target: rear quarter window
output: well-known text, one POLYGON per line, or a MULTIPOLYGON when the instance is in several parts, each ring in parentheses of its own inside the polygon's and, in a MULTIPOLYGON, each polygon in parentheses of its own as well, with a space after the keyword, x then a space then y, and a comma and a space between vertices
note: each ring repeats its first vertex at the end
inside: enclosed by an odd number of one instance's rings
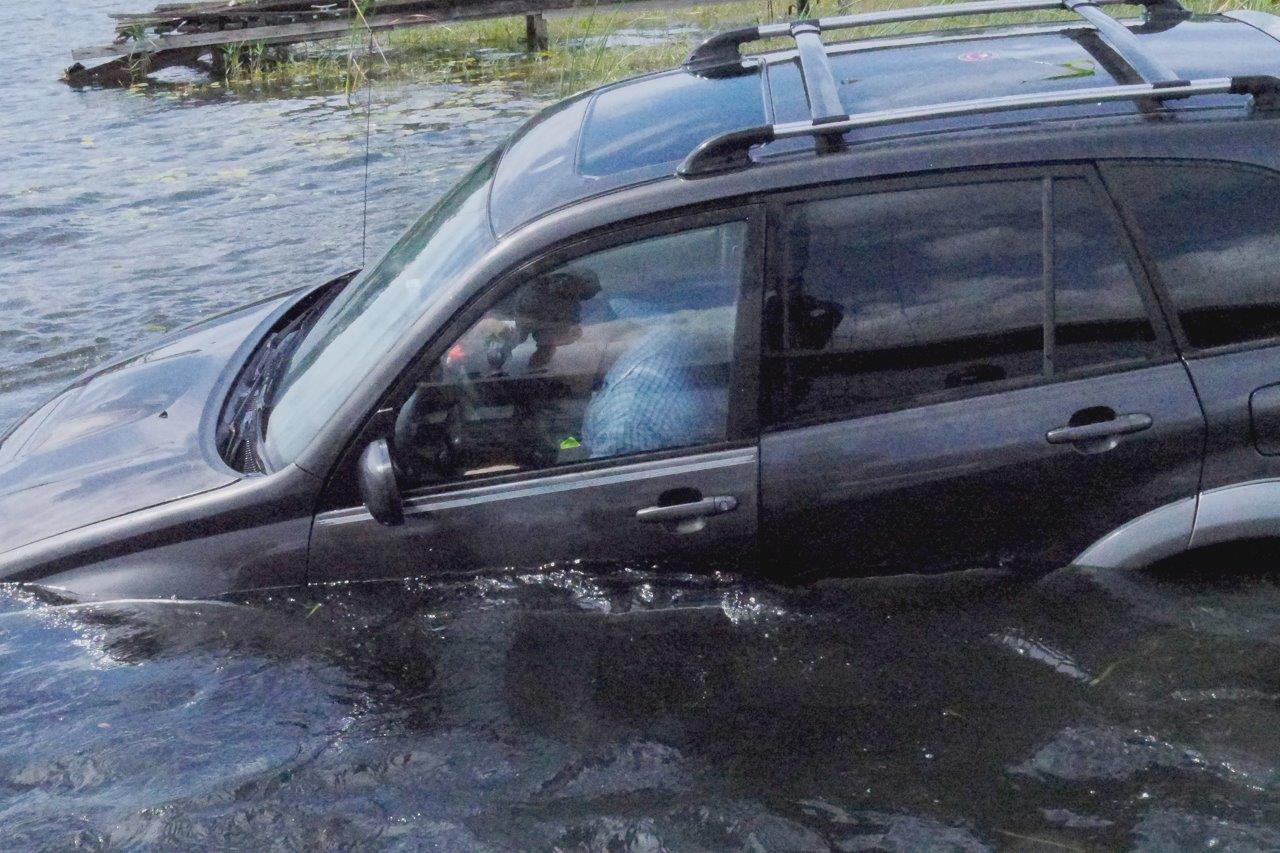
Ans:
POLYGON ((1203 349, 1280 339, 1280 176, 1270 171, 1242 165, 1166 162, 1109 164, 1106 168, 1108 181, 1146 247, 1191 346, 1203 349))

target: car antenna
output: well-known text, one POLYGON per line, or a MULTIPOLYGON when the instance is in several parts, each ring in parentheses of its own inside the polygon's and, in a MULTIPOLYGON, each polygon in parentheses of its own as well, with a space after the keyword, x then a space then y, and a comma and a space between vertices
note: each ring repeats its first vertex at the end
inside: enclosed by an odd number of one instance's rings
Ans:
MULTIPOLYGON (((363 185, 361 265, 362 270, 366 266, 369 186, 369 168, 371 152, 371 119, 372 97, 372 76, 366 72, 365 76, 366 92, 366 144, 363 185)), ((375 47, 373 30, 367 26, 369 38, 369 55, 372 56, 375 47)))
MULTIPOLYGON (((362 215, 361 268, 365 267, 367 256, 367 236, 369 185, 369 169, 371 154, 372 76, 368 71, 362 71, 366 88, 366 143, 363 185, 362 215)), ((376 49, 386 63, 386 58, 376 40, 373 29, 366 15, 367 11, 373 10, 376 0, 349 0, 352 12, 353 42, 357 22, 363 26, 368 35, 368 49, 367 53, 371 64, 376 49)), ((348 67, 349 76, 353 67, 360 68, 353 46, 348 67)), ((350 100, 351 89, 348 82, 347 93, 350 100)))

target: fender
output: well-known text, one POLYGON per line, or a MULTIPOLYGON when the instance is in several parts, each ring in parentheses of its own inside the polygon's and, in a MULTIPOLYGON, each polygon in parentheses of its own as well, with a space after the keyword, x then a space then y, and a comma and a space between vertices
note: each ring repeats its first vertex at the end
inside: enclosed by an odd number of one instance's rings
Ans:
POLYGON ((1244 540, 1280 537, 1280 479, 1265 479, 1222 487, 1201 493, 1191 547, 1196 548, 1244 540))
POLYGON ((1140 568, 1189 550, 1249 540, 1280 538, 1280 479, 1266 479, 1231 485, 1202 492, 1195 498, 1189 498, 1159 508, 1126 524, 1094 543, 1072 562, 1074 566, 1102 569, 1129 569, 1140 568))
MULTIPOLYGON (((1198 496, 1192 496, 1156 509, 1129 522, 1100 539, 1071 562, 1073 566, 1097 569, 1137 569, 1186 551, 1192 546, 1197 528, 1197 510, 1198 496)), ((1276 492, 1280 498, 1280 487, 1276 492)))

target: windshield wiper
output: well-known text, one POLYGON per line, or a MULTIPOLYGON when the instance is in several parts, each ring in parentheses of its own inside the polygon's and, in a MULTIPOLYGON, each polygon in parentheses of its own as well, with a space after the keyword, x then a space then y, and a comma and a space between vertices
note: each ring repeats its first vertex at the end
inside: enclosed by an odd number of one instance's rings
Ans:
POLYGON ((239 396, 233 408, 224 421, 226 432, 222 440, 222 454, 233 467, 251 473, 260 472, 262 468, 259 446, 262 428, 261 416, 263 393, 274 370, 278 370, 278 344, 286 330, 280 330, 267 336, 251 363, 252 374, 240 383, 238 390, 239 396))
POLYGON ((237 396, 220 426, 219 447, 223 456, 234 468, 249 473, 265 472, 262 444, 265 439, 267 421, 279 390, 279 385, 293 354, 340 289, 354 277, 355 270, 334 280, 328 292, 288 323, 265 337, 248 365, 247 374, 237 385, 237 396))
POLYGON ((264 358, 261 374, 261 382, 254 395, 255 403, 255 452, 261 465, 263 458, 261 446, 265 439, 269 419, 276 402, 281 380, 297 349, 329 303, 331 299, 322 299, 287 326, 279 331, 268 345, 272 349, 264 358))

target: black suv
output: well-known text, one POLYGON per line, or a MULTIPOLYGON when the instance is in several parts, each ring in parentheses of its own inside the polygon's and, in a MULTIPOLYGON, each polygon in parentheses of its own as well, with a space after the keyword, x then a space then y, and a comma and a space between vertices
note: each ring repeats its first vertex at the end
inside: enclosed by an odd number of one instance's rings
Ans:
POLYGON ((210 595, 257 587, 583 560, 718 566, 789 580, 815 575, 937 571, 975 566, 1137 566, 1211 543, 1280 536, 1280 17, 1253 11, 1197 17, 1170 0, 1150 3, 1143 20, 1122 22, 1079 0, 996 0, 755 27, 711 37, 679 68, 591 91, 548 109, 478 167, 370 269, 204 322, 86 376, 11 430, 0 447, 0 580, 39 582, 80 595, 210 595), (1040 9, 1076 12, 1070 21, 823 44, 821 33, 889 22, 1040 9), (743 44, 786 36, 795 49, 743 56, 743 44))

